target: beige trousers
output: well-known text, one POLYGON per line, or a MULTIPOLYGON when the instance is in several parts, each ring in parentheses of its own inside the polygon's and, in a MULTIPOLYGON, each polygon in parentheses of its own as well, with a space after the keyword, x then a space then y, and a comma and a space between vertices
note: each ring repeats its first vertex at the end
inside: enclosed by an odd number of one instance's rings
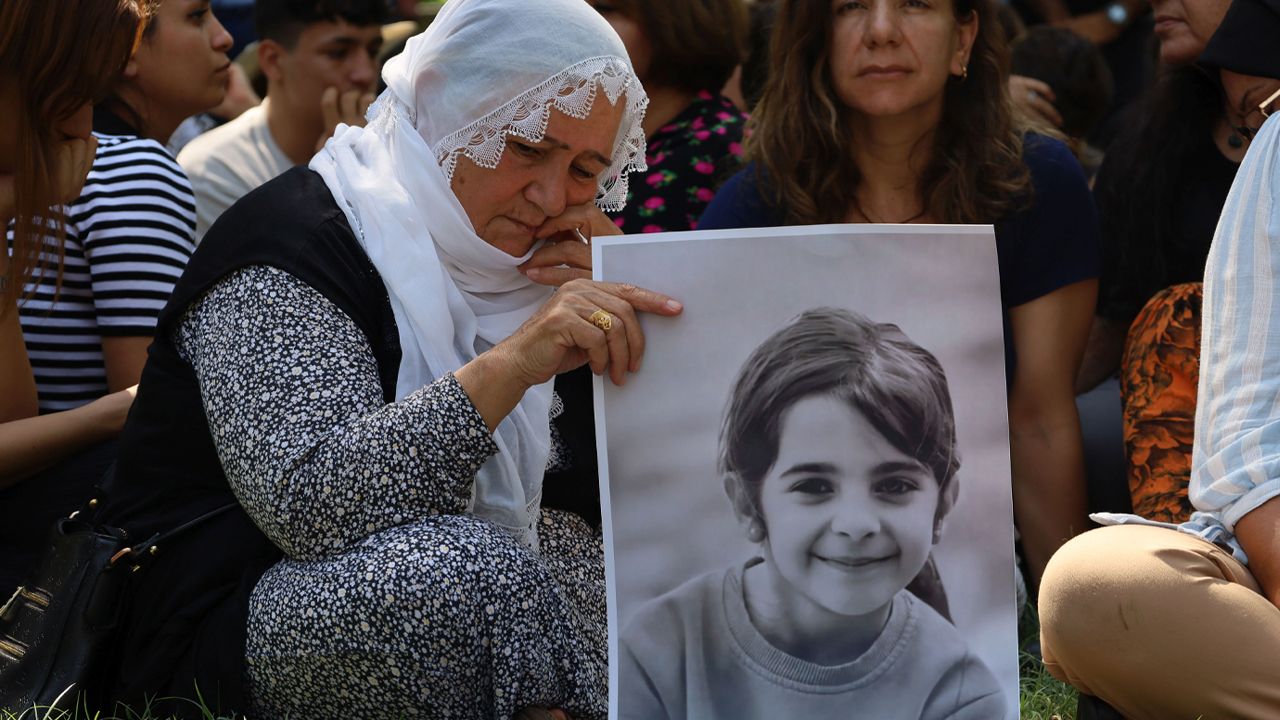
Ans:
POLYGON ((1245 566, 1214 544, 1174 530, 1145 526, 1117 526, 1090 531, 1070 541, 1052 558, 1043 577, 1039 599, 1043 657, 1048 671, 1084 692, 1102 698, 1128 718, 1138 720, 1280 719, 1280 610, 1259 593, 1258 585, 1245 566))

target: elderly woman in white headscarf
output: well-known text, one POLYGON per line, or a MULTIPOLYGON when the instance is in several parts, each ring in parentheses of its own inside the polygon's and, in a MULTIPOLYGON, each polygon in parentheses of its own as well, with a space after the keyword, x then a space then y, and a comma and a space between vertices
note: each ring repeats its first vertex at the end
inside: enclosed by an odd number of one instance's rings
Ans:
POLYGON ((371 109, 367 128, 341 128, 307 168, 296 168, 244 198, 211 228, 163 316, 122 446, 104 517, 139 539, 129 559, 141 567, 121 638, 112 695, 130 702, 149 694, 200 696, 218 711, 249 711, 264 717, 376 717, 507 718, 532 708, 562 708, 575 718, 605 716, 608 677, 602 552, 598 531, 573 514, 540 503, 545 471, 572 460, 552 419, 566 412, 550 381, 584 364, 620 383, 639 367, 643 346, 637 313, 679 314, 678 301, 643 289, 589 281, 588 247, 576 238, 613 227, 599 209, 617 209, 626 196, 628 171, 644 167, 642 118, 646 101, 619 38, 582 0, 450 0, 431 27, 383 70, 388 89, 371 109), (155 554, 140 540, 202 518, 155 554))

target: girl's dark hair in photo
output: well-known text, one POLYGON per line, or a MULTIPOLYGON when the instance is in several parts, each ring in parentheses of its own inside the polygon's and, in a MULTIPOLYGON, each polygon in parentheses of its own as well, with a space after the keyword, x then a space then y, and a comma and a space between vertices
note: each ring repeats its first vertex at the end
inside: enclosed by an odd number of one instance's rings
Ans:
POLYGON ((832 395, 844 400, 882 434, 892 446, 926 466, 937 480, 940 494, 935 525, 951 510, 959 490, 954 478, 959 467, 953 407, 945 374, 936 358, 905 335, 896 325, 871 321, 863 315, 840 309, 822 307, 807 310, 758 346, 743 365, 734 384, 721 429, 719 467, 722 475, 741 485, 759 520, 759 496, 764 477, 777 459, 783 422, 789 409, 800 400, 815 395, 832 395))
MULTIPOLYGON (((778 0, 770 53, 772 68, 759 102, 753 107, 747 150, 747 159, 756 162, 762 186, 769 189, 771 203, 784 214, 786 225, 840 222, 862 177, 853 160, 849 113, 831 85, 831 54, 833 16, 830 0, 778 0)), ((952 0, 956 22, 979 20, 965 80, 954 76, 946 83, 943 116, 934 138, 932 161, 922 174, 921 191, 927 210, 943 223, 992 223, 1031 202, 1030 173, 1022 159, 1024 130, 1008 96, 1008 47, 991 0, 952 0)))

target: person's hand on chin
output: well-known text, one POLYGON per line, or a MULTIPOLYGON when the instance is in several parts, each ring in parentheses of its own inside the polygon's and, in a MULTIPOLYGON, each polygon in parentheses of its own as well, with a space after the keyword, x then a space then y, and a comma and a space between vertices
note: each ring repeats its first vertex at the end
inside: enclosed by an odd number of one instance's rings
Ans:
POLYGON ((535 282, 557 287, 576 279, 590 279, 592 269, 590 239, 596 236, 622 234, 620 228, 592 202, 581 205, 572 206, 556 217, 547 219, 535 232, 535 237, 549 241, 537 250, 519 269, 535 282))
POLYGON ((339 125, 343 124, 355 127, 363 127, 367 124, 366 116, 369 106, 375 101, 375 96, 371 93, 359 90, 351 90, 340 92, 337 87, 329 87, 323 93, 321 99, 321 110, 325 129, 317 142, 316 149, 317 153, 333 135, 339 125))
POLYGON ((1063 124, 1062 116, 1055 106, 1056 98, 1050 86, 1042 81, 1031 77, 1011 75, 1008 80, 1010 97, 1015 107, 1031 118, 1037 118, 1060 130, 1063 124))

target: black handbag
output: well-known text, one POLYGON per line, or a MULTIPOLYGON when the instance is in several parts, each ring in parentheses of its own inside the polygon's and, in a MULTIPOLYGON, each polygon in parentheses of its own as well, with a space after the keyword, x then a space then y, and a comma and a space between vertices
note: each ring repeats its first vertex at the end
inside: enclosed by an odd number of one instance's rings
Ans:
POLYGON ((29 578, 0 609, 0 709, 19 714, 33 707, 71 711, 77 708, 96 708, 103 699, 105 668, 114 632, 120 624, 130 579, 148 566, 164 542, 238 506, 231 502, 167 532, 154 535, 143 543, 132 544, 125 530, 101 525, 96 520, 103 497, 100 491, 80 509, 55 524, 43 554, 29 578))

